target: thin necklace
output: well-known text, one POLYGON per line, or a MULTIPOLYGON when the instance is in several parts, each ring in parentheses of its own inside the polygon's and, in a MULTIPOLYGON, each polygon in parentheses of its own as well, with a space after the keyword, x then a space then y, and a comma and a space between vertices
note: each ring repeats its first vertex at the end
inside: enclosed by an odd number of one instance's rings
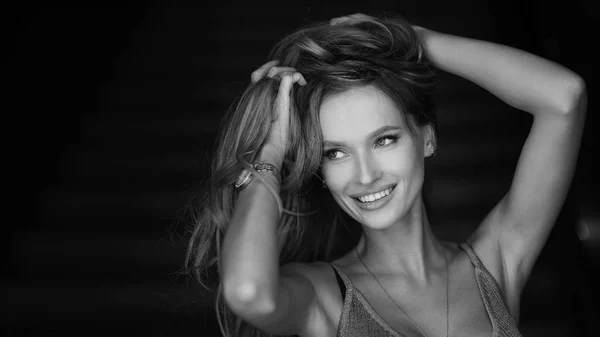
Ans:
MULTIPOLYGON (((362 264, 376 281, 382 289, 390 299, 404 314, 418 330, 424 337, 428 337, 416 322, 389 294, 383 286, 367 266, 362 259, 358 253, 358 252, 355 246, 355 252, 358 258, 362 264)), ((444 253, 446 272, 446 337, 448 337, 449 325, 449 295, 448 297, 449 280, 448 261, 445 251, 444 253)))

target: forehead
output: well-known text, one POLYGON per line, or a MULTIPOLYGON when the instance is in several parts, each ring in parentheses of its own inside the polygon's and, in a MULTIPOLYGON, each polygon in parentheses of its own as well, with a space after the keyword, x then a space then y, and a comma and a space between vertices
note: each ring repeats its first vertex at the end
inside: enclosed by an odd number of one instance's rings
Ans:
POLYGON ((351 89, 347 91, 334 95, 324 100, 320 109, 320 122, 324 141, 342 141, 350 139, 358 139, 369 134, 371 132, 387 125, 404 127, 405 125, 402 113, 390 98, 384 93, 372 86, 366 86, 351 89))

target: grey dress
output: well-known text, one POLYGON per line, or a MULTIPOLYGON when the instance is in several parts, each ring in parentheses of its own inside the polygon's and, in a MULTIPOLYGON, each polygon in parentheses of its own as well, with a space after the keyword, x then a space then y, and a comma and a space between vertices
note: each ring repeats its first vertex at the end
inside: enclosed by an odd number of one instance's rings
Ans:
MULTIPOLYGON (((400 333, 396 331, 376 313, 358 289, 354 287, 350 279, 336 266, 332 264, 344 300, 336 337, 367 337, 374 336, 405 337, 400 333)), ((474 267, 476 280, 487 312, 492 325, 492 332, 491 337, 521 337, 516 323, 506 307, 501 291, 496 281, 467 243, 461 243, 460 247, 467 253, 474 267)))

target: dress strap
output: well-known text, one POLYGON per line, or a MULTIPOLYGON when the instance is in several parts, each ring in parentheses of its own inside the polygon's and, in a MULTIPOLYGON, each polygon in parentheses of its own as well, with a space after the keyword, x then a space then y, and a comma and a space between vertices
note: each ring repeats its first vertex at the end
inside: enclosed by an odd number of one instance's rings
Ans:
POLYGON ((337 281, 338 284, 342 295, 342 299, 344 299, 346 296, 346 286, 341 277, 335 266, 333 264, 329 264, 333 267, 332 268, 334 271, 337 281))
POLYGON ((491 273, 485 267, 472 248, 466 241, 459 245, 468 255, 475 270, 475 275, 481 296, 492 324, 493 336, 510 336, 512 337, 521 336, 518 330, 518 326, 508 310, 505 297, 498 283, 491 273))
POLYGON ((462 242, 461 244, 460 242, 460 247, 466 252, 470 259, 473 265, 478 269, 486 269, 483 264, 474 251, 470 245, 466 242, 462 242))

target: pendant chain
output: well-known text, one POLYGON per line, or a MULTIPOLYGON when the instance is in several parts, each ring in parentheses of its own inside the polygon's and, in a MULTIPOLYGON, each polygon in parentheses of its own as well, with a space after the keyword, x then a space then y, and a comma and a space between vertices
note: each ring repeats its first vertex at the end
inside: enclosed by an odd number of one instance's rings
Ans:
MULTIPOLYGON (((418 330, 423 336, 428 337, 412 317, 394 300, 375 276, 367 266, 362 259, 355 248, 355 251, 358 258, 363 265, 375 280, 390 299, 404 314, 418 330)), ((445 252, 444 254, 446 271, 446 337, 448 337, 449 325, 449 299, 448 295, 449 283, 449 277, 448 260, 445 252)))

